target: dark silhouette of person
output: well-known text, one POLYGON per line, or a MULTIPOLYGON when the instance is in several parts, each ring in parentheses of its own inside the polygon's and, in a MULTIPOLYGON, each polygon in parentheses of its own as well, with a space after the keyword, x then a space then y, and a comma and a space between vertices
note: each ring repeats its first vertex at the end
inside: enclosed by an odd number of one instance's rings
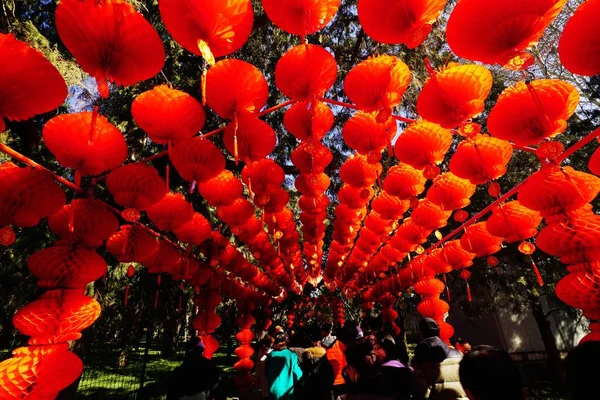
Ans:
POLYGON ((525 400, 526 396, 521 375, 518 367, 507 352, 488 346, 479 346, 474 348, 464 356, 460 364, 459 373, 461 383, 470 400, 525 400))
POLYGON ((206 400, 212 398, 218 387, 221 373, 215 362, 203 356, 204 348, 200 337, 195 337, 189 342, 183 363, 173 371, 168 387, 167 400, 206 400))
POLYGON ((590 341, 585 343, 580 344, 569 352, 565 362, 566 366, 566 384, 572 399, 577 400, 594 398, 594 387, 596 382, 600 377, 600 341, 590 341))

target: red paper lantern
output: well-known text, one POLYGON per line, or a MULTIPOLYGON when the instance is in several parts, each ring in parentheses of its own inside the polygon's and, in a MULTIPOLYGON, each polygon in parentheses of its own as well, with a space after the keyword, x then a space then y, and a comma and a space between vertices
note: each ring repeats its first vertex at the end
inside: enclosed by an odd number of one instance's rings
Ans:
POLYGON ((404 130, 395 143, 395 155, 400 161, 420 170, 428 166, 432 166, 442 162, 452 143, 452 133, 436 124, 425 121, 417 121, 404 130))
POLYGON ((311 139, 317 141, 321 140, 332 127, 334 122, 334 115, 330 108, 322 102, 318 101, 314 102, 299 102, 290 107, 284 115, 283 123, 287 130, 299 140, 304 141, 311 139))
POLYGON ((108 97, 108 82, 111 81, 119 85, 128 86, 153 77, 160 72, 164 64, 165 52, 160 37, 150 23, 127 2, 119 0, 104 0, 100 2, 92 0, 61 0, 56 10, 55 19, 57 31, 62 41, 73 55, 82 69, 96 79, 100 93, 104 98, 108 97))
POLYGON ((250 217, 254 216, 254 206, 248 201, 242 198, 237 198, 231 205, 225 206, 221 206, 217 208, 217 214, 219 218, 229 226, 236 226, 244 224, 250 217))
POLYGON ((447 221, 451 214, 451 211, 445 211, 431 201, 425 199, 420 201, 418 207, 414 208, 411 217, 413 222, 427 230, 432 230, 441 228, 447 226, 447 221))
POLYGON ((597 17, 600 13, 600 1, 596 0, 589 0, 580 5, 564 27, 558 49, 561 63, 571 72, 575 74, 587 76, 592 76, 600 74, 600 58, 597 51, 597 46, 600 39, 600 33, 597 26, 597 17))
POLYGON ((374 185, 380 173, 381 165, 379 164, 369 164, 365 156, 355 155, 346 160, 339 171, 339 175, 343 182, 351 186, 359 188, 364 187, 369 187, 374 185))
POLYGON ((143 164, 128 164, 111 171, 106 178, 106 182, 108 189, 114 197, 116 203, 127 208, 134 208, 140 210, 144 210, 157 203, 163 199, 168 191, 167 185, 154 168, 143 164))
POLYGON ((117 257, 118 261, 123 263, 130 262, 142 262, 152 256, 158 248, 158 243, 155 237, 145 229, 136 225, 123 225, 118 232, 114 233, 106 242, 106 246, 109 251, 117 257))
POLYGON ((403 214, 408 210, 410 205, 408 200, 402 200, 395 196, 393 196, 383 190, 373 201, 371 205, 372 210, 377 213, 383 218, 389 220, 397 220, 401 219, 403 214))
POLYGON ((530 83, 519 82, 515 85, 506 89, 499 97, 495 105, 490 112, 487 122, 487 126, 491 135, 498 138, 508 140, 520 146, 538 144, 544 139, 553 137, 563 132, 567 126, 567 121, 574 112, 579 102, 579 93, 575 87, 568 83, 558 80, 545 79, 543 80, 535 80, 530 83))
POLYGON ((390 168, 387 176, 384 181, 384 190, 391 195, 406 200, 418 195, 424 191, 426 180, 422 172, 406 164, 400 164, 391 168, 390 168))
POLYGON ((209 238, 212 232, 212 227, 210 223, 202 214, 195 212, 189 221, 178 227, 173 230, 179 241, 186 243, 193 246, 197 246, 209 238))
POLYGON ((432 270, 436 273, 444 274, 452 271, 452 267, 446 260, 442 255, 443 249, 441 248, 437 248, 433 250, 432 249, 431 253, 425 256, 424 265, 428 268, 432 270))
POLYGON ((512 157, 513 151, 511 144, 507 141, 484 135, 476 135, 475 137, 462 141, 458 146, 450 161, 450 171, 458 177, 470 180, 474 184, 478 185, 500 177, 504 175, 506 171, 508 163, 512 157))
POLYGON ((442 300, 437 297, 433 297, 424 300, 420 302, 417 306, 417 311, 421 314, 426 317, 437 319, 441 319, 448 312, 450 307, 448 303, 442 300))
POLYGON ((524 3, 519 0, 507 0, 501 3, 491 0, 463 0, 454 7, 447 24, 446 34, 448 45, 457 56, 475 61, 479 61, 489 64, 499 64, 512 69, 521 69, 531 64, 531 56, 524 52, 542 36, 545 30, 556 17, 564 5, 566 0, 534 0, 524 3))
POLYGON ((236 159, 240 159, 246 162, 262 160, 271 153, 277 144, 276 134, 272 127, 267 123, 252 116, 246 116, 238 119, 237 123, 229 124, 225 129, 223 136, 223 143, 229 152, 233 154, 236 159))
POLYGON ((95 281, 106 273, 107 269, 107 262, 95 251, 82 246, 70 246, 62 243, 55 246, 43 249, 29 256, 27 260, 27 265, 32 274, 37 278, 37 286, 42 288, 51 289, 55 288, 78 289, 85 289, 88 283, 95 281))
MULTIPOLYGON (((285 178, 285 174, 282 168, 272 159, 264 159, 245 166, 242 171, 242 180, 248 187, 249 191, 259 197, 268 195, 278 189, 279 189, 285 178)), ((258 201, 261 203, 266 203, 266 201, 258 201)))
POLYGON ((169 153, 170 159, 180 176, 184 179, 191 182, 195 181, 199 182, 203 182, 215 177, 224 171, 225 165, 225 158, 220 149, 209 140, 200 137, 183 141, 173 147, 169 153))
POLYGON ((16 40, 12 34, 0 34, 0 53, 12 62, 5 62, 0 65, 0 75, 2 79, 0 83, 0 91, 2 95, 2 104, 0 108, 0 132, 5 132, 4 117, 14 121, 25 120, 37 115, 50 111, 60 106, 67 96, 67 87, 61 75, 51 63, 38 51, 33 49, 23 42, 16 40))
POLYGON ((83 175, 96 175, 120 166, 125 160, 127 156, 128 148, 122 133, 103 116, 90 112, 82 112, 74 114, 65 114, 56 116, 46 123, 43 130, 43 140, 45 144, 61 166, 75 169, 83 175))
POLYGON ((438 124, 445 128, 455 128, 467 120, 481 114, 484 109, 484 103, 492 87, 492 75, 485 67, 477 65, 465 65, 451 64, 429 78, 419 95, 417 102, 417 110, 420 116, 428 121, 438 124))
POLYGON ((148 272, 155 274, 165 273, 170 273, 182 259, 182 254, 171 244, 165 241, 160 241, 157 251, 150 257, 145 260, 143 264, 148 270, 148 272))
POLYGON ((594 214, 590 212, 582 211, 563 222, 552 224, 541 230, 536 243, 541 250, 551 255, 560 257, 562 262, 568 264, 576 264, 600 261, 600 216, 594 214))
MULTIPOLYGON (((236 115, 240 116, 259 112, 265 106, 268 96, 268 85, 263 74, 253 65, 237 59, 223 59, 210 68, 206 76, 206 102, 220 117, 234 121, 236 115)), ((249 0, 233 0, 237 2, 243 1, 250 4, 249 0)))
POLYGON ((104 203, 98 200, 90 199, 74 199, 71 203, 64 206, 59 211, 48 218, 48 223, 51 231, 63 239, 67 239, 74 243, 80 243, 90 247, 100 247, 106 239, 116 231, 119 225, 116 217, 107 207, 104 203))
POLYGON ((311 196, 319 196, 323 194, 330 184, 330 178, 326 174, 322 173, 320 174, 299 174, 294 183, 297 190, 304 195, 311 196))
POLYGON ((486 228, 491 235, 504 238, 509 243, 523 241, 536 235, 538 226, 541 222, 542 218, 538 212, 529 209, 523 206, 517 201, 511 201, 495 208, 492 214, 487 221, 486 228))
POLYGON ((92 298, 81 294, 79 290, 50 290, 42 295, 39 299, 23 307, 13 316, 13 324, 18 331, 32 338, 27 342, 31 345, 55 344, 81 338, 80 332, 88 327, 99 317, 101 310, 100 304, 92 298))
POLYGON ((205 123, 205 113, 200 103, 189 94, 172 88, 166 85, 160 85, 137 96, 131 105, 131 112, 134 120, 148 135, 152 141, 162 144, 188 139, 200 132, 205 123))
POLYGON ((584 206, 595 198, 600 191, 600 178, 593 175, 577 171, 570 167, 557 167, 544 168, 531 176, 519 191, 518 200, 523 206, 540 212, 542 217, 547 218, 564 216, 569 213, 584 206))
POLYGON ((445 243, 445 244, 440 255, 441 259, 442 259, 454 269, 456 270, 469 267, 473 265, 473 259, 475 258, 475 254, 468 251, 464 249, 461 245, 459 240, 453 240, 445 243))
POLYGON ((465 179, 462 179, 451 173, 447 172, 440 175, 433 180, 433 185, 427 190, 427 199, 438 206, 443 210, 454 210, 466 207, 470 204, 470 198, 475 192, 476 186, 465 179))
POLYGON ((57 345, 22 347, 15 349, 12 357, 0 363, 0 398, 7 398, 51 399, 56 397, 61 390, 67 387, 79 377, 83 370, 83 363, 77 356, 68 350, 68 344, 63 343, 57 345))
POLYGON ((192 2, 176 0, 160 0, 159 8, 162 19, 168 31, 179 44, 187 50, 197 55, 202 55, 206 61, 214 61, 214 57, 220 57, 228 55, 241 48, 247 40, 252 30, 254 16, 251 1, 247 0, 205 0, 192 2))
POLYGON ((179 193, 169 192, 160 202, 147 209, 147 215, 156 227, 160 230, 167 231, 171 231, 180 227, 192 219, 194 212, 192 205, 188 203, 184 196, 179 193))
POLYGON ((347 75, 344 84, 344 88, 348 98, 358 106, 361 110, 369 112, 378 111, 382 111, 389 117, 392 108, 400 104, 403 95, 410 83, 411 77, 411 73, 407 65, 398 58, 387 55, 372 57, 356 65, 347 75))
POLYGON ((486 226, 486 222, 479 222, 465 228, 465 232, 460 240, 461 247, 467 251, 476 254, 477 257, 484 257, 495 253, 501 250, 502 238, 491 235, 487 230, 486 226))
POLYGON ((440 294, 444 291, 445 285, 443 282, 435 278, 425 278, 420 280, 414 285, 414 289, 416 293, 422 296, 436 296, 440 294))
POLYGON ((296 35, 304 36, 315 33, 326 26, 334 17, 340 5, 341 0, 326 0, 322 1, 314 0, 303 1, 299 2, 294 0, 263 0, 262 5, 267 15, 272 22, 281 29, 289 33, 296 35))
POLYGON ((364 208, 368 205, 374 194, 374 190, 370 187, 360 188, 356 188, 348 185, 344 185, 338 192, 338 198, 340 203, 344 204, 353 209, 359 209, 364 208))
POLYGON ((319 142, 308 141, 303 143, 291 152, 291 160, 301 173, 312 174, 324 172, 326 167, 332 162, 333 156, 330 150, 319 142))
POLYGON ((358 13, 359 21, 366 33, 375 41, 388 44, 406 44, 408 48, 412 49, 420 45, 427 37, 432 29, 432 25, 437 19, 446 5, 447 0, 398 0, 391 2, 384 0, 358 0, 358 13))
POLYGON ((567 268, 572 272, 559 281, 556 287, 556 295, 564 302, 573 307, 582 309, 585 316, 592 320, 596 320, 600 319, 600 268, 597 263, 591 268, 580 266, 572 266, 567 268))
POLYGON ((56 212, 65 204, 66 198, 62 189, 55 183, 50 174, 44 171, 30 167, 19 168, 13 163, 7 162, 0 165, 0 226, 15 225, 21 227, 31 227, 37 225, 40 219, 48 216, 56 212))
POLYGON ((394 119, 390 118, 382 122, 378 122, 374 114, 362 112, 358 112, 346 122, 342 132, 344 140, 349 147, 357 151, 358 153, 369 157, 369 161, 374 163, 379 162, 382 150, 391 143, 392 138, 396 135, 397 125, 394 119))
POLYGON ((335 59, 332 54, 320 46, 309 44, 302 44, 287 51, 279 60, 275 69, 275 82, 280 91, 286 96, 294 100, 301 101, 305 100, 311 102, 315 100, 319 100, 334 84, 337 74, 337 65, 335 59))
POLYGON ((224 170, 217 176, 207 181, 198 183, 198 191, 207 201, 213 207, 231 204, 235 199, 241 196, 243 189, 241 181, 228 170, 224 170))

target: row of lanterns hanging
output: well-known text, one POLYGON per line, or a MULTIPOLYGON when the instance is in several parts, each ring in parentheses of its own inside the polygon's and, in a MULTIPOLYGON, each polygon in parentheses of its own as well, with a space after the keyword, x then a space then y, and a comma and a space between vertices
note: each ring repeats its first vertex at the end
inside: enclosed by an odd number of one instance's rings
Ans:
MULTIPOLYGON (((284 173, 268 156, 276 145, 276 133, 258 117, 268 98, 267 81, 254 66, 236 59, 214 60, 240 49, 252 31, 253 10, 250 0, 190 2, 159 0, 159 10, 168 32, 188 51, 202 56, 206 64, 201 80, 202 100, 228 123, 222 140, 236 162, 245 163, 241 179, 225 168, 225 156, 205 137, 194 137, 204 126, 203 106, 191 96, 165 85, 139 95, 131 106, 134 120, 154 142, 167 145, 168 158, 182 178, 190 182, 241 242, 247 245, 265 273, 250 263, 180 194, 169 191, 168 183, 153 168, 140 164, 123 165, 128 153, 124 136, 97 110, 53 117, 43 129, 43 141, 62 167, 75 169, 74 181, 108 172, 105 186, 124 211, 122 228, 112 210, 95 198, 73 199, 68 205, 63 192, 43 170, 6 163, 0 167, 0 242, 9 246, 16 238, 11 226, 29 228, 48 216, 50 229, 61 239, 52 247, 31 255, 27 265, 47 293, 15 314, 15 326, 30 337, 30 346, 15 350, 14 357, 0 364, 1 387, 10 394, 33 393, 51 397, 81 374, 82 362, 68 350, 67 341, 76 339, 101 313, 98 303, 82 294, 86 285, 106 273, 106 263, 95 250, 104 244, 121 262, 142 264, 153 274, 170 273, 197 286, 209 285, 199 306, 198 331, 208 337, 214 332, 216 295, 213 279, 222 280, 221 289, 229 296, 260 301, 260 294, 218 274, 165 240, 159 241, 136 222, 143 211, 159 230, 171 233, 207 257, 211 267, 219 266, 274 298, 281 290, 296 291, 308 280, 319 282, 329 183, 325 170, 332 156, 320 141, 331 128, 334 119, 324 97, 338 75, 335 59, 321 46, 302 44, 287 51, 275 67, 275 85, 296 104, 286 112, 285 127, 302 142, 291 157, 301 174, 296 178, 304 244, 301 248, 293 215, 287 206, 289 195, 282 187, 284 173), (57 377, 54 365, 66 365, 57 377), (302 252, 309 266, 306 272, 302 265, 302 252), (244 198, 244 182, 251 201, 244 198)), ((439 321, 443 339, 448 340, 453 329, 442 320, 450 307, 440 297, 445 285, 434 276, 458 269, 465 280, 475 257, 486 257, 492 266, 501 243, 521 242, 520 251, 530 255, 536 247, 525 241, 535 236, 543 217, 547 225, 536 240, 539 248, 569 264, 569 274, 558 284, 557 295, 570 305, 581 308, 589 319, 598 320, 598 218, 588 205, 600 191, 599 178, 548 162, 522 187, 518 200, 498 205, 488 220, 466 227, 463 237, 417 257, 410 257, 453 213, 460 222, 476 186, 489 182, 489 193, 496 198, 502 193, 495 180, 504 174, 514 146, 535 146, 563 132, 578 103, 577 89, 557 79, 521 82, 503 92, 487 117, 487 136, 469 119, 481 113, 491 86, 491 75, 484 66, 451 64, 431 74, 416 103, 421 120, 412 122, 391 148, 398 126, 392 113, 410 82, 409 67, 393 56, 377 56, 360 63, 346 76, 345 92, 359 110, 345 125, 342 138, 356 152, 339 170, 344 185, 338 194, 332 245, 323 271, 326 283, 362 294, 365 304, 382 303, 387 321, 395 321, 393 306, 400 291, 412 286, 422 298, 418 311, 439 321), (453 133, 464 136, 450 162, 450 172, 441 173, 439 166, 451 146, 453 133), (381 153, 386 149, 401 161, 382 180, 381 153), (374 279, 408 257, 406 266, 374 284, 374 279), (419 200, 428 179, 433 181, 424 199, 419 200), (384 189, 375 195, 375 183, 384 189)), ((110 83, 127 86, 155 76, 163 67, 165 52, 157 32, 129 3, 118 0, 60 0, 55 17, 59 37, 85 71, 96 79, 101 97, 109 97, 110 83), (108 55, 105 48, 121 49, 108 55)), ((447 42, 457 56, 521 71, 531 65, 534 57, 527 51, 559 13, 566 0, 537 0, 529 3, 461 0, 449 15, 447 42), (501 22, 509 18, 519 22, 519 29, 505 29, 501 22)), ((0 50, 13 61, 0 67, 11 87, 2 87, 4 101, 0 107, 0 131, 5 131, 5 119, 17 122, 54 109, 63 103, 68 90, 59 73, 41 54, 9 35, 0 34, 0 50)), ((366 34, 380 42, 418 47, 426 38, 447 2, 439 0, 399 1, 388 7, 378 1, 358 0, 358 18, 366 34)), ((562 63, 573 73, 591 76, 600 73, 600 59, 592 44, 598 41, 594 20, 600 9, 600 0, 591 0, 581 5, 566 25, 558 47, 562 63)), ((304 38, 326 26, 336 14, 340 0, 306 4, 299 14, 289 1, 262 1, 267 16, 281 29, 304 38)), ((238 369, 246 374, 250 369, 248 345, 253 322, 250 304, 237 323, 241 327, 238 369)), ((551 155, 562 152, 543 143, 537 152, 551 155)), ((599 151, 591 158, 590 171, 599 173, 599 151)), ((593 335, 598 335, 598 324, 592 324, 593 335)))

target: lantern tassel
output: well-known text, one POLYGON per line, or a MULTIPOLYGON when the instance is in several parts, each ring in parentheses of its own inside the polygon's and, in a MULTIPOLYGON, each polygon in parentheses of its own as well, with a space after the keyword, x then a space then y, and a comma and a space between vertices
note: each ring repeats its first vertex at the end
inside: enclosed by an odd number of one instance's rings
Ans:
POLYGON ((127 284, 126 287, 124 299, 124 308, 127 308, 130 286, 131 285, 127 284))
POLYGON ((542 286, 544 286, 544 282, 540 272, 537 266, 533 260, 531 260, 531 264, 534 272, 539 285, 542 286))
POLYGON ((205 68, 201 76, 201 101, 203 106, 206 107, 207 102, 206 101, 206 91, 207 73, 207 69, 205 68))
POLYGON ((234 133, 233 137, 234 141, 234 153, 235 165, 237 166, 239 162, 238 143, 237 133, 238 127, 237 113, 235 114, 234 115, 234 122, 233 120, 234 128, 234 133))
POLYGON ((468 282, 467 280, 466 284, 467 294, 468 302, 472 302, 472 296, 469 283, 468 282))
POLYGON ((93 110, 92 115, 90 130, 88 136, 88 141, 90 144, 94 142, 97 122, 97 120, 99 112, 98 106, 94 106, 93 110))

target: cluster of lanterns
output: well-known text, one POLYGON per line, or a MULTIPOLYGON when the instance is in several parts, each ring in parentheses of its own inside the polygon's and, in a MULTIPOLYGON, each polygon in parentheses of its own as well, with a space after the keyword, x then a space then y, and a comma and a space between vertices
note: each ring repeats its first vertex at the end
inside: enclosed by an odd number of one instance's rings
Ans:
MULTIPOLYGON (((0 365, 0 393, 15 397, 25 394, 51 398, 78 377, 83 365, 67 346, 100 316, 100 304, 83 294, 86 285, 106 274, 107 265, 96 249, 104 245, 133 274, 138 263, 157 275, 157 286, 165 272, 196 287, 198 313, 192 325, 204 338, 209 356, 219 345, 212 336, 220 322, 214 310, 224 295, 245 305, 237 321, 240 383, 249 379, 254 306, 300 291, 306 282, 324 283, 349 295, 361 294, 365 312, 379 302, 385 319, 397 332, 395 304, 401 293, 411 288, 422 297, 417 311, 438 321, 444 341, 450 338, 454 329, 444 321, 450 305, 440 298, 446 286, 437 276, 459 270, 470 301, 469 270, 475 257, 485 257, 491 267, 499 264, 495 255, 504 243, 519 243, 519 250, 529 257, 539 283, 544 284, 531 256, 537 248, 531 241, 543 220, 546 226, 538 236, 536 246, 567 264, 569 273, 557 286, 558 296, 593 320, 600 320, 600 221, 589 206, 600 190, 600 178, 559 165, 566 156, 560 144, 550 140, 564 131, 579 102, 578 89, 561 80, 543 79, 516 83, 501 94, 486 120, 487 135, 473 119, 482 113, 492 86, 492 75, 484 65, 450 63, 437 71, 424 59, 429 76, 417 100, 418 120, 393 115, 411 81, 411 71, 397 56, 377 55, 360 62, 345 77, 344 90, 352 105, 324 97, 337 79, 337 63, 329 50, 304 40, 333 20, 341 0, 303 2, 263 0, 264 11, 275 25, 303 41, 283 54, 275 67, 274 84, 290 101, 267 110, 268 84, 260 70, 245 61, 221 58, 241 48, 252 32, 253 12, 251 0, 189 2, 159 0, 158 7, 167 31, 185 50, 202 57, 201 100, 165 84, 137 96, 130 109, 134 120, 153 142, 166 146, 167 166, 165 179, 145 161, 123 165, 129 155, 125 137, 99 110, 54 116, 43 128, 43 142, 62 167, 73 169, 73 184, 9 149, 5 152, 30 166, 0 165, 0 244, 9 246, 17 239, 13 228, 33 227, 46 217, 57 243, 30 256, 27 265, 46 293, 14 315, 14 326, 32 339, 0 365), (342 186, 337 195, 331 244, 322 270, 329 196, 331 152, 321 141, 335 123, 330 103, 358 110, 344 125, 341 136, 353 152, 339 170, 342 186), (299 193, 301 233, 290 207, 284 169, 269 157, 277 142, 277 134, 260 116, 289 105, 284 117, 285 128, 300 142, 290 156, 299 173, 293 184, 299 193), (252 254, 251 261, 180 193, 169 191, 170 165, 216 210, 216 215, 252 254), (517 201, 495 181, 505 174, 514 149, 535 150, 543 167, 521 185, 517 201), (494 205, 470 219, 465 210, 478 185, 486 185, 494 205), (236 164, 244 163, 240 177, 226 168, 226 157, 209 138, 218 132, 236 164), (205 105, 229 124, 209 134, 197 136, 205 124, 205 105), (439 232, 453 215, 455 222, 465 222, 460 238, 443 238, 439 232), (121 211, 95 198, 94 191, 106 188, 121 211), (138 222, 144 213, 156 230, 175 235, 179 244, 138 222), (57 181, 76 191, 77 197, 68 202, 57 181), (386 171, 381 161, 384 153, 400 162, 386 171), (422 246, 433 233, 441 241, 427 251, 422 246), (82 177, 93 177, 90 193, 81 188, 82 177), (451 148, 448 172, 440 170, 451 148), (408 124, 398 137, 398 121, 408 124), (486 221, 476 222, 488 212, 493 212, 486 221)), ((111 84, 130 86, 159 74, 166 55, 158 33, 129 3, 118 0, 60 0, 54 16, 59 37, 84 70, 96 80, 101 97, 108 98, 111 84)), ((506 1, 460 0, 449 15, 447 30, 448 47, 460 58, 517 70, 526 70, 535 61, 529 46, 540 38, 565 4, 565 0, 506 1)), ((19 121, 56 109, 64 102, 68 89, 59 73, 41 54, 10 35, 0 34, 0 50, 11 63, 1 63, 0 133, 6 129, 5 121, 19 121)), ((418 47, 426 38, 447 3, 442 0, 358 0, 358 18, 366 34, 378 42, 418 47)), ((566 25, 558 47, 561 61, 572 73, 590 76, 600 73, 597 20, 600 0, 589 0, 580 6, 566 25)), ((599 149, 590 159, 590 172, 600 174, 599 149)), ((343 307, 334 303, 336 323, 343 323, 343 307)), ((588 339, 600 336, 600 327, 596 322, 588 339)), ((287 324, 293 324, 295 315, 291 309, 287 324)))

